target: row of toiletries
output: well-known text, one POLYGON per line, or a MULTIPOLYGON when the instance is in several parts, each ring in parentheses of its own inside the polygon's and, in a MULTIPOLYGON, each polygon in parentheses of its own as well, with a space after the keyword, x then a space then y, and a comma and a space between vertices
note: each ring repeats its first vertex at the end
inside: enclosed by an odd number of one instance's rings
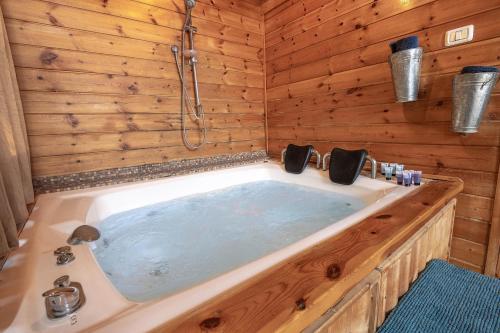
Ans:
MULTIPOLYGON (((461 73, 455 76, 453 80, 453 100, 452 129, 454 132, 466 134, 477 132, 481 121, 490 99, 491 94, 497 82, 500 73, 496 67, 480 66, 467 66, 462 69, 461 73)), ((412 102, 417 100, 418 96, 423 49, 419 45, 418 36, 411 36, 399 40, 390 44, 392 53, 388 60, 391 67, 393 83, 396 97, 398 102, 412 102)))
POLYGON ((388 163, 382 162, 381 165, 381 173, 385 176, 386 180, 391 181, 393 176, 395 176, 398 185, 410 186, 413 184, 417 186, 421 184, 422 175, 422 171, 418 170, 405 170, 403 164, 392 163, 388 163))

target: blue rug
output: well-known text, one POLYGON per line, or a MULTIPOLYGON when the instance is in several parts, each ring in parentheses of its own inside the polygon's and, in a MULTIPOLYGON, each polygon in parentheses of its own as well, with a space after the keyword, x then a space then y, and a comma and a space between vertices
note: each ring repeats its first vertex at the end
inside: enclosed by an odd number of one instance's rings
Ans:
POLYGON ((441 260, 432 260, 422 273, 379 329, 378 333, 404 333, 408 332, 437 333, 473 333, 477 332, 486 333, 500 333, 500 280, 462 269, 441 260))

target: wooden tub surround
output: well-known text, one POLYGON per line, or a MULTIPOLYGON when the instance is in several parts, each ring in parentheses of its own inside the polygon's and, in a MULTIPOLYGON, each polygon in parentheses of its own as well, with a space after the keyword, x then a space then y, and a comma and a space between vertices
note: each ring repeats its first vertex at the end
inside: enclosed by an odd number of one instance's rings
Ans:
POLYGON ((336 332, 373 332, 383 321, 386 313, 395 307, 399 296, 404 294, 428 261, 434 258, 448 258, 457 195, 463 190, 463 182, 457 178, 441 177, 430 179, 416 191, 352 227, 272 268, 193 310, 157 328, 154 332, 301 332, 332 332, 333 326, 336 332))

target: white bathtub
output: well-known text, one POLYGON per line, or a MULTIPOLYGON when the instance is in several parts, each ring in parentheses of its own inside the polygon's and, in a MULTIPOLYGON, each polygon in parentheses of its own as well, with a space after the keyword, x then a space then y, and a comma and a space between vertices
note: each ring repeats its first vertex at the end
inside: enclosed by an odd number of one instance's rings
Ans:
POLYGON ((308 167, 301 176, 285 173, 281 165, 272 162, 145 182, 41 195, 21 236, 21 247, 12 254, 0 274, 0 331, 15 332, 73 332, 84 331, 115 332, 140 332, 149 330, 185 312, 266 269, 342 231, 412 191, 415 187, 402 187, 389 182, 375 180, 362 176, 351 186, 336 185, 329 180, 328 173, 308 167), (53 252, 57 247, 65 245, 68 237, 75 228, 82 224, 96 224, 110 215, 192 194, 210 191, 257 180, 277 180, 355 196, 369 203, 365 208, 285 248, 189 289, 161 299, 142 303, 135 303, 127 300, 117 291, 100 268, 89 245, 72 246, 77 260, 65 266, 57 266, 53 252), (46 315, 42 293, 51 288, 55 279, 66 274, 82 284, 88 302, 73 316, 57 320, 49 320, 46 315))

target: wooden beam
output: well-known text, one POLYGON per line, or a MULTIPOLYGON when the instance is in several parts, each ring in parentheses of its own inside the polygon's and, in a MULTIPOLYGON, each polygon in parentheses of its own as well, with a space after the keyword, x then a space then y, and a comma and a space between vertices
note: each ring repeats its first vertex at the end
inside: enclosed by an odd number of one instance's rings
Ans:
MULTIPOLYGON (((493 205, 489 239, 487 252, 486 259, 485 270, 485 274, 492 276, 500 277, 500 165, 496 186, 496 190, 495 197, 493 205)), ((500 158, 498 163, 500 164, 500 158)))

